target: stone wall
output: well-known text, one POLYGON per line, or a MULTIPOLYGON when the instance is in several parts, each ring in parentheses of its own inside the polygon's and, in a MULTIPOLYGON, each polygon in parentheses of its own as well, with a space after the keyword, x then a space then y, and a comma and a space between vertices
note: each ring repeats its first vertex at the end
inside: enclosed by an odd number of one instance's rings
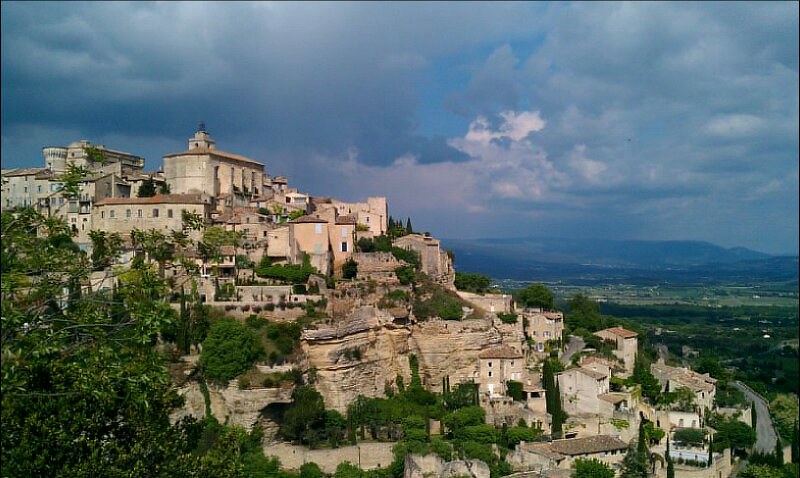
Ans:
POLYGON ((483 478, 489 478, 490 474, 490 470, 487 464, 479 460, 459 460, 446 462, 437 455, 420 455, 408 454, 405 459, 405 469, 404 478, 428 478, 432 477, 451 478, 460 477, 483 478))
POLYGON ((266 457, 275 456, 280 460, 282 469, 297 470, 305 463, 315 462, 325 474, 333 474, 339 464, 346 461, 367 470, 388 466, 394 459, 392 448, 395 442, 379 442, 377 443, 362 443, 357 445, 332 449, 320 449, 314 450, 301 446, 284 443, 266 445, 262 448, 266 457))

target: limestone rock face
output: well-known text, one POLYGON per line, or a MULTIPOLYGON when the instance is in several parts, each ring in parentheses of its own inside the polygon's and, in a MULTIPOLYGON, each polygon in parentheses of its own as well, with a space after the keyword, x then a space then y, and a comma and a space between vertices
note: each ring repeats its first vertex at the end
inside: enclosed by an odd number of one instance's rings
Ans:
POLYGON ((304 331, 302 341, 308 368, 315 368, 317 379, 315 386, 324 398, 326 407, 345 412, 348 405, 359 395, 370 397, 384 397, 386 385, 394 382, 399 373, 408 384, 410 379, 408 355, 413 352, 418 357, 423 384, 434 390, 441 385, 443 377, 449 376, 453 384, 476 377, 478 370, 478 355, 483 349, 500 343, 503 337, 488 319, 462 321, 428 321, 409 326, 395 325, 392 314, 370 306, 361 306, 335 327, 304 331))
POLYGON ((491 320, 487 319, 452 321, 437 320, 418 323, 411 326, 409 349, 418 356, 420 365, 420 374, 426 386, 434 389, 440 386, 444 377, 449 376, 452 384, 477 378, 479 365, 478 354, 483 350, 501 343, 502 337, 498 330, 492 326, 491 320))
POLYGON ((382 397, 387 384, 391 384, 399 374, 405 377, 411 376, 407 359, 409 330, 402 326, 395 326, 391 315, 372 306, 364 306, 358 308, 336 327, 303 331, 302 345, 307 361, 307 367, 316 369, 316 388, 324 398, 326 407, 345 413, 348 405, 359 395, 370 397, 382 397))
MULTIPOLYGON (((208 385, 211 410, 215 417, 222 423, 227 422, 231 425, 240 425, 249 430, 256 422, 262 409, 272 403, 291 403, 291 397, 294 387, 251 389, 240 389, 235 384, 224 387, 208 385)), ((205 401, 198 382, 189 382, 178 390, 178 394, 183 396, 185 402, 183 406, 172 413, 170 418, 173 423, 188 415, 200 418, 205 417, 205 401)))

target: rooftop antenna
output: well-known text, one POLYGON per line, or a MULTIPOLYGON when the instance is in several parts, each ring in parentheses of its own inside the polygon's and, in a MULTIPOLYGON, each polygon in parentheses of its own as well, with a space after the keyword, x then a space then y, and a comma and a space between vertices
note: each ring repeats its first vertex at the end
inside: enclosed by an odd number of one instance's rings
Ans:
POLYGON ((201 121, 198 126, 198 132, 206 132, 206 126, 204 122, 202 121, 201 121))

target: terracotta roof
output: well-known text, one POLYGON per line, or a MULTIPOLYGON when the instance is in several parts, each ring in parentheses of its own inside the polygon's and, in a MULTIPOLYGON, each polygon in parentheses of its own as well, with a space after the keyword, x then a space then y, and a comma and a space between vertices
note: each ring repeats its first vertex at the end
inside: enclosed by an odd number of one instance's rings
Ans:
POLYGON ((623 394, 611 393, 604 394, 598 395, 598 398, 605 401, 614 404, 616 404, 624 401, 628 398, 623 394))
POLYGON ((591 357, 583 358, 579 363, 579 365, 582 366, 588 365, 594 363, 596 363, 608 367, 612 369, 615 364, 608 360, 602 357, 590 356, 591 357))
POLYGON ((15 168, 11 169, 2 169, 2 176, 7 177, 35 175, 44 172, 45 168, 15 168))
POLYGON ((357 221, 356 220, 355 216, 349 215, 343 215, 345 216, 340 216, 336 218, 336 224, 351 225, 355 225, 357 221))
POLYGON ((551 460, 558 461, 563 460, 565 456, 553 450, 550 443, 525 443, 522 447, 524 450, 544 457, 551 460))
POLYGON ((549 444, 551 449, 557 453, 570 456, 599 453, 604 452, 627 449, 628 445, 617 437, 606 435, 596 435, 579 438, 556 440, 549 444))
POLYGON ((210 155, 242 162, 245 162, 261 166, 263 167, 263 163, 251 159, 243 156, 215 149, 199 147, 197 148, 193 148, 186 151, 164 155, 164 158, 168 158, 191 155, 210 155))
POLYGON ((152 197, 142 198, 107 198, 99 201, 94 204, 96 206, 110 205, 161 204, 203 204, 204 202, 199 194, 187 194, 183 195, 177 194, 172 194, 168 195, 157 195, 152 197))
POLYGON ((479 354, 479 358, 484 359, 512 359, 521 358, 524 356, 512 348, 508 346, 501 346, 488 349, 483 351, 479 354))
POLYGON ((297 224, 300 223, 328 223, 328 221, 318 217, 309 215, 305 215, 295 219, 289 222, 297 224))
POLYGON ((578 368, 574 370, 596 380, 599 380, 607 377, 607 374, 599 372, 589 369, 581 367, 578 368))
POLYGON ((609 328, 599 331, 602 332, 607 332, 621 337, 626 339, 629 338, 633 338, 639 335, 635 332, 625 329, 621 327, 613 327, 609 328))
POLYGON ((222 245, 224 246, 220 246, 220 253, 223 255, 233 255, 235 254, 235 250, 234 246, 228 245, 222 245))

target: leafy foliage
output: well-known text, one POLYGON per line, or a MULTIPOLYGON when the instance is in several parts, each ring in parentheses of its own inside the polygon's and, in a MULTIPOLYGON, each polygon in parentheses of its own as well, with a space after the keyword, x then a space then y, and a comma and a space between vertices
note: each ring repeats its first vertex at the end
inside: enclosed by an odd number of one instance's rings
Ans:
POLYGON ((455 277, 455 286, 458 290, 483 294, 487 292, 491 283, 491 278, 482 274, 472 273, 456 272, 455 277))
POLYGON ((595 459, 583 459, 579 458, 573 463, 572 467, 574 471, 571 478, 614 478, 615 474, 613 470, 606 464, 595 459))
POLYGON ((524 307, 539 308, 546 310, 553 310, 553 296, 552 291, 542 284, 533 284, 515 293, 515 300, 524 307))
POLYGON ((306 254, 304 257, 302 265, 271 265, 267 256, 265 256, 266 260, 264 260, 255 268, 255 273, 260 277, 275 279, 290 283, 303 283, 307 282, 310 275, 319 272, 310 263, 310 257, 306 254))
POLYGON ((358 263, 351 258, 344 263, 342 267, 342 277, 345 279, 352 279, 356 278, 358 271, 358 263))
POLYGON ((157 189, 155 181, 151 178, 146 178, 148 179, 143 180, 139 188, 137 193, 137 197, 142 198, 154 197, 157 193, 157 189))
POLYGON ((212 324, 207 337, 204 342, 200 359, 200 365, 207 377, 219 381, 228 381, 248 369, 256 358, 263 354, 263 349, 252 333, 239 321, 227 318, 219 320, 212 324))

